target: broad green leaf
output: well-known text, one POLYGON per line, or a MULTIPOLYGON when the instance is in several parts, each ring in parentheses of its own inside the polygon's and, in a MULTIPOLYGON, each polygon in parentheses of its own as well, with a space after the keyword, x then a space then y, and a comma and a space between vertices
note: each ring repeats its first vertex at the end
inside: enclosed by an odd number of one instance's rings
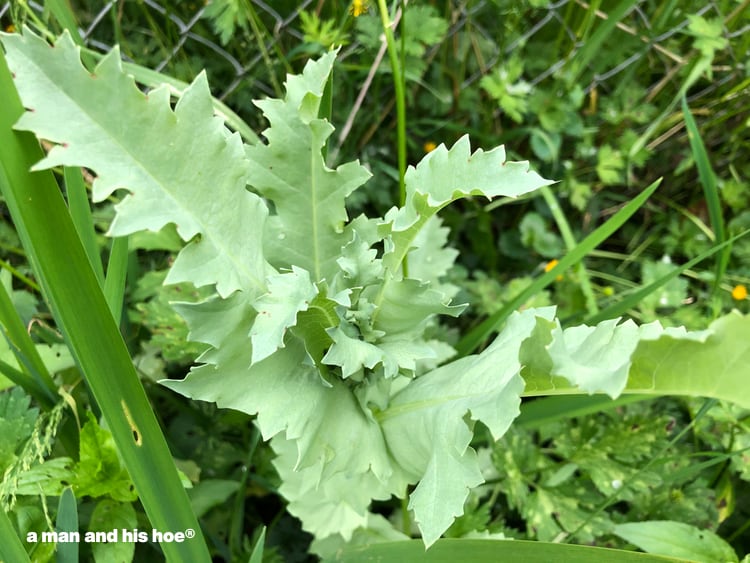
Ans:
POLYGON ((702 530, 688 524, 672 521, 646 521, 619 524, 614 527, 614 533, 629 542, 650 553, 689 560, 702 563, 728 563, 737 562, 738 558, 731 546, 715 533, 709 530, 702 530))
MULTIPOLYGON (((362 523, 352 515, 363 517, 373 498, 387 498, 396 491, 390 483, 394 472, 379 425, 363 409, 347 385, 337 379, 325 387, 316 369, 305 361, 307 354, 298 338, 288 337, 284 348, 250 367, 250 352, 242 323, 232 331, 238 336, 225 343, 221 350, 205 354, 203 360, 214 362, 193 369, 184 381, 166 380, 161 383, 187 396, 215 402, 220 406, 258 415, 257 423, 265 440, 276 437, 272 443, 279 455, 274 462, 283 480, 281 491, 289 502, 288 509, 302 520, 304 528, 320 537, 334 533, 349 534, 362 523), (247 393, 238 393, 237 389, 248 389, 247 393)), ((406 482, 401 479, 402 486, 398 490, 402 493, 406 482)))
POLYGON ((309 304, 306 310, 301 312, 297 316, 296 324, 291 332, 303 341, 309 358, 322 372, 324 379, 327 373, 327 369, 323 363, 323 358, 333 341, 328 331, 339 324, 340 320, 337 309, 350 305, 348 290, 328 298, 328 286, 322 282, 318 286, 319 292, 309 304))
POLYGON ((341 254, 341 248, 348 242, 342 230, 347 217, 344 199, 370 177, 370 173, 357 162, 346 163, 333 170, 326 166, 321 151, 334 128, 326 120, 317 118, 324 89, 333 65, 336 52, 331 52, 314 62, 308 62, 301 76, 288 76, 285 100, 271 99, 255 102, 272 125, 262 133, 268 142, 246 147, 246 155, 249 160, 250 183, 262 196, 272 200, 276 213, 269 217, 267 235, 264 241, 269 261, 278 268, 289 268, 293 265, 309 271, 315 283, 325 279, 330 283, 338 270, 336 261, 341 254))
POLYGON ((621 393, 631 394, 701 396, 726 400, 750 409, 750 392, 746 383, 750 377, 750 318, 735 311, 716 320, 704 331, 688 332, 681 328, 662 328, 658 321, 637 327, 629 323, 615 326, 614 321, 606 321, 594 327, 577 327, 561 330, 556 322, 539 319, 532 338, 525 343, 522 352, 524 367, 523 376, 526 382, 525 396, 606 392, 614 398, 621 393))
POLYGON ((252 345, 252 362, 255 363, 269 356, 282 346, 285 332, 290 327, 295 325, 298 313, 307 310, 317 291, 310 279, 309 272, 293 265, 292 271, 273 275, 267 278, 267 292, 254 302, 254 307, 257 311, 257 316, 250 333, 252 345))
POLYGON ((390 453, 414 481, 421 481, 411 496, 409 506, 414 512, 426 546, 433 544, 451 524, 455 516, 461 515, 469 489, 483 482, 475 452, 469 446, 473 434, 464 419, 469 413, 472 420, 484 422, 495 439, 500 439, 519 412, 520 395, 523 390, 519 353, 522 343, 531 335, 536 323, 536 314, 550 320, 555 309, 547 308, 512 315, 506 328, 482 354, 459 359, 424 375, 393 396, 388 408, 378 415, 390 453))
POLYGON ((519 229, 522 243, 527 248, 532 249, 537 253, 542 256, 550 259, 558 257, 563 254, 564 250, 563 242, 559 236, 550 229, 549 222, 536 212, 527 212, 519 225, 519 229))
POLYGON ((73 483, 76 477, 73 460, 66 457, 56 457, 36 465, 21 473, 18 477, 10 486, 10 493, 17 495, 35 495, 60 496, 66 485, 64 483, 73 483))
MULTIPOLYGON (((349 541, 356 530, 367 525, 369 516, 368 508, 373 500, 387 500, 393 494, 404 495, 406 483, 402 475, 389 477, 390 484, 385 483, 386 479, 377 477, 374 472, 355 468, 342 470, 321 480, 320 475, 324 463, 322 459, 314 466, 300 469, 293 466, 296 455, 294 443, 277 436, 271 443, 277 455, 274 464, 282 480, 280 491, 289 502, 287 509, 302 521, 304 529, 323 539, 336 534, 349 541)), ((381 437, 380 444, 362 435, 354 444, 364 459, 378 453, 383 456, 387 455, 381 437)), ((352 430, 345 428, 330 429, 342 438, 357 435, 352 430)), ((335 452, 330 451, 330 455, 338 457, 335 452)))
MULTIPOLYGON (((658 321, 639 327, 629 320, 619 325, 619 319, 604 321, 593 327, 584 325, 561 329, 558 321, 551 333, 552 340, 547 349, 552 362, 552 373, 556 376, 562 376, 587 393, 604 392, 615 398, 622 392, 627 383, 633 354, 640 340, 647 338, 655 338, 662 333, 685 336, 685 329, 662 328, 658 321)), ((692 340, 702 335, 691 335, 692 340)))
POLYGON ((240 486, 240 482, 231 480, 221 479, 207 479, 199 482, 187 491, 194 511, 197 517, 203 517, 212 507, 225 503, 230 496, 236 493, 240 486))
POLYGON ((699 341, 691 339, 691 332, 681 336, 665 332, 660 338, 640 341, 633 358, 633 363, 625 392, 643 392, 651 394, 700 396, 722 399, 750 409, 750 387, 747 383, 750 379, 750 317, 735 311, 714 321, 707 330, 696 334, 703 335, 699 341))
MULTIPOLYGON (((57 323, 74 353, 90 388, 106 416, 121 455, 138 487, 142 503, 153 526, 164 530, 194 528, 197 537, 189 544, 163 543, 162 547, 167 558, 209 560, 208 549, 180 482, 167 446, 107 305, 96 278, 78 238, 53 174, 49 170, 32 174, 28 171, 43 155, 41 148, 32 134, 11 131, 12 124, 22 114, 23 108, 16 95, 4 55, 0 53, 0 88, 5 103, 0 105, 0 164, 0 185, 27 254, 57 323), (153 475, 161 475, 157 483, 153 475)), ((43 443, 33 447, 41 457, 47 450, 43 443)), ((41 437, 57 425, 52 417, 41 437)), ((50 414, 63 411, 55 405, 50 414)))
POLYGON ((138 526, 136 513, 131 502, 119 502, 105 497, 97 503, 89 520, 88 532, 93 533, 102 532, 111 534, 115 530, 117 541, 92 542, 91 546, 94 557, 95 563, 106 563, 114 561, 132 561, 135 549, 135 543, 122 541, 120 530, 132 530, 138 526))
POLYGON ((219 347, 242 324, 242 328, 247 328, 247 335, 252 325, 254 314, 245 296, 239 292, 226 299, 212 297, 199 303, 183 302, 172 303, 174 307, 186 321, 190 330, 188 338, 192 341, 208 344, 215 348, 219 347))
POLYGON ((257 234, 262 229, 268 211, 260 198, 245 189, 249 171, 239 136, 229 134, 220 118, 215 117, 205 75, 201 74, 171 110, 169 89, 161 86, 145 95, 136 86, 132 78, 123 72, 118 49, 113 49, 90 74, 80 63, 79 50, 66 31, 52 47, 28 30, 22 35, 4 35, 3 41, 19 93, 30 111, 24 114, 15 127, 59 144, 34 168, 38 170, 59 166, 84 166, 97 172, 92 194, 97 202, 105 199, 120 188, 129 192, 116 207, 117 215, 110 228, 110 236, 122 236, 141 230, 158 231, 168 223, 174 223, 183 240, 192 242, 177 257, 166 282, 192 281, 196 286, 215 284, 220 295, 226 296, 238 289, 261 294, 267 269, 257 234))
POLYGON ((22 441, 30 437, 34 428, 34 424, 39 414, 39 409, 30 407, 30 397, 24 393, 20 387, 15 387, 8 392, 0 393, 0 473, 4 473, 6 468, 15 458, 16 450, 22 441))
POLYGON ((297 455, 294 466, 297 470, 314 465, 322 459, 326 462, 317 478, 344 470, 353 472, 371 469, 381 478, 389 474, 390 467, 378 427, 362 410, 347 386, 338 379, 328 386, 323 384, 316 369, 305 362, 306 352, 301 342, 293 337, 287 338, 284 349, 251 366, 246 337, 240 328, 219 350, 204 354, 202 360, 211 362, 193 369, 184 381, 164 380, 160 383, 186 396, 216 402, 218 406, 258 415, 257 423, 265 440, 285 431, 286 439, 296 441, 297 455), (370 443, 370 451, 362 451, 360 443, 351 440, 352 435, 358 436, 361 443, 370 443), (237 389, 248 389, 246 393, 238 393, 237 389))
POLYGON ((605 185, 612 185, 622 181, 622 176, 625 166, 625 161, 620 151, 614 149, 608 145, 604 145, 599 150, 597 154, 597 162, 596 171, 599 178, 605 185))
POLYGON ((724 32, 724 27, 721 19, 714 19, 708 20, 697 14, 688 14, 687 17, 689 21, 688 32, 695 37, 694 42, 694 47, 701 52, 702 55, 710 60, 713 58, 716 51, 725 49, 728 44, 728 40, 723 36, 724 32))
POLYGON ((430 288, 428 284, 409 278, 385 283, 379 289, 372 285, 363 292, 364 297, 377 304, 377 311, 372 314, 372 329, 392 337, 401 335, 407 338, 412 338, 423 333, 426 322, 437 314, 449 315, 456 317, 465 309, 466 305, 450 305, 447 297, 439 291, 430 288))
POLYGON ((324 560, 333 557, 345 549, 350 549, 360 546, 366 546, 378 543, 384 543, 398 541, 408 541, 409 537, 399 531, 385 518, 379 514, 367 513, 364 525, 355 531, 349 541, 345 541, 339 534, 333 535, 321 540, 314 540, 310 547, 310 551, 324 560))
MULTIPOLYGON (((645 306, 652 309, 665 308, 676 308, 682 306, 687 294, 688 283, 686 279, 679 277, 675 277, 660 288, 643 299, 641 306, 645 306)), ((669 257, 665 255, 660 261, 644 260, 641 266, 641 277, 642 285, 646 286, 671 273, 674 268, 669 257)))
POLYGON ((449 229, 443 226, 440 217, 436 215, 429 219, 417 234, 413 242, 413 247, 409 254, 409 277, 430 283, 431 288, 441 292, 447 297, 454 297, 460 288, 444 283, 443 279, 453 265, 459 252, 453 248, 447 247, 449 229))
POLYGON ((332 340, 332 344, 323 359, 324 363, 341 367, 343 378, 347 378, 360 371, 365 367, 371 370, 381 363, 386 377, 394 377, 398 370, 398 364, 389 358, 382 349, 375 345, 355 337, 349 337, 341 327, 337 327, 329 333, 332 340))
POLYGON ((87 496, 98 497, 107 495, 116 500, 126 502, 134 501, 137 497, 134 486, 125 467, 123 467, 117 452, 114 441, 109 431, 100 427, 93 414, 88 411, 88 420, 81 429, 80 436, 80 450, 79 461, 76 467, 75 489, 78 496, 87 496))
POLYGON ((342 248, 340 257, 336 260, 341 270, 340 275, 344 277, 348 286, 354 288, 361 288, 375 283, 381 278, 383 269, 381 260, 376 258, 378 252, 370 247, 372 243, 362 239, 358 232, 354 231, 352 240, 342 248))
POLYGON ((406 173, 406 202, 404 207, 388 214, 385 219, 392 223, 390 228, 393 247, 383 258, 384 264, 395 273, 414 244, 416 237, 427 221, 441 209, 457 199, 472 196, 483 196, 489 198, 500 196, 515 197, 552 183, 530 170, 528 162, 508 162, 502 146, 486 152, 479 148, 471 154, 468 136, 464 136, 449 150, 442 144, 423 158, 415 167, 410 166, 406 173))

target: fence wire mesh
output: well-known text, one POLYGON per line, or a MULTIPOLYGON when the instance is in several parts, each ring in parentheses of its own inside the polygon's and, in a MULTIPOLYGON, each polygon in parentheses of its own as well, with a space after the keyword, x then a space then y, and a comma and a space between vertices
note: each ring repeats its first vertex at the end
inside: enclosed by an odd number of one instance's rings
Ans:
MULTIPOLYGON (((284 73, 293 69, 289 62, 311 54, 305 48, 304 13, 319 13, 333 4, 340 23, 352 11, 349 3, 306 0, 299 2, 271 2, 248 0, 244 34, 236 33, 223 42, 215 22, 229 22, 243 2, 215 0, 211 3, 152 0, 95 2, 94 0, 72 2, 81 38, 88 47, 104 54, 119 42, 123 58, 188 81, 202 68, 207 66, 215 96, 235 108, 250 107, 250 100, 265 95, 279 95, 284 73), (209 22, 210 4, 223 5, 223 10, 215 11, 209 22)), ((592 36, 591 31, 607 22, 619 5, 604 2, 596 9, 583 0, 558 0, 541 6, 539 1, 509 2, 497 0, 444 2, 449 27, 439 43, 431 45, 423 57, 429 63, 447 46, 455 51, 461 48, 466 59, 459 63, 468 70, 454 88, 454 92, 470 88, 510 57, 536 41, 534 48, 552 40, 559 55, 551 64, 548 56, 544 68, 524 67, 523 82, 535 88, 568 69, 592 36), (498 18, 514 20, 518 25, 514 31, 497 25, 498 18), (461 45, 467 29, 471 32, 468 46, 461 45)), ((612 28, 606 45, 622 45, 622 49, 587 54, 577 82, 586 92, 615 90, 644 64, 653 78, 646 100, 654 99, 665 88, 675 94, 679 72, 696 60, 696 53, 689 39, 691 18, 698 16, 721 22, 722 55, 711 68, 712 77, 700 90, 690 90, 688 99, 693 105, 720 89, 740 84, 747 74, 747 52, 734 52, 732 40, 750 33, 750 18, 740 2, 731 10, 717 0, 704 3, 694 12, 674 10, 665 29, 663 2, 636 1, 612 28), (727 22, 739 23, 730 32, 727 22)), ((6 31, 16 22, 47 23, 52 19, 44 4, 16 0, 0 5, 0 21, 6 31)), ((360 56, 365 49, 352 32, 338 60, 362 71, 358 89, 367 88, 366 70, 376 71, 375 66, 388 67, 387 58, 360 56)), ((429 88, 426 73, 416 82, 429 88)))

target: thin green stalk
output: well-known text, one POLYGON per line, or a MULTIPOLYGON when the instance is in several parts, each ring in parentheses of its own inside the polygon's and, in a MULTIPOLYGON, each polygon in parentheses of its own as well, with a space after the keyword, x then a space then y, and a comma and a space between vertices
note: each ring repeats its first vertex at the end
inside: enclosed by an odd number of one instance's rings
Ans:
POLYGON ((392 25, 385 0, 378 0, 378 4, 390 59, 394 85, 397 114, 398 167, 399 173, 399 206, 404 206, 406 199, 405 179, 406 163, 406 111, 404 78, 393 34, 392 25))
POLYGON ((15 384, 23 388, 29 394, 36 398, 37 393, 41 397, 45 396, 45 392, 39 388, 35 381, 26 374, 18 370, 0 359, 0 373, 15 384), (32 392, 32 389, 36 389, 36 393, 32 392))
POLYGON ((259 429, 253 425, 251 432, 251 436, 240 482, 234 501, 230 523, 229 544, 229 549, 233 559, 242 552, 242 547, 244 535, 244 527, 245 505, 247 485, 251 472, 252 462, 255 452, 260 441, 261 435, 259 429))
POLYGON ((646 144, 672 113, 674 109, 684 96, 689 89, 698 79, 711 64, 711 60, 704 57, 695 61, 685 81, 681 86, 678 92, 665 108, 659 116, 650 123, 644 132, 631 146, 628 152, 628 168, 626 177, 630 177, 631 175, 634 158, 646 145, 646 144))
MULTIPOLYGON (((540 192, 548 206, 560 232, 568 252, 570 252, 578 245, 569 224, 556 198, 548 186, 544 186, 540 188, 540 192)), ((577 275, 580 286, 585 298, 587 310, 590 315, 596 314, 599 310, 596 298, 593 291, 588 273, 582 259, 574 268, 577 275)))
POLYGON ((409 511, 408 506, 408 497, 401 498, 402 532, 409 537, 411 534, 411 523, 409 511))
MULTIPOLYGON (((24 13, 24 18, 21 18, 22 21, 14 21, 14 25, 20 29, 21 23, 25 23, 25 18, 29 18, 34 24, 34 25, 43 36, 48 39, 54 39, 54 34, 48 30, 43 21, 39 17, 34 9, 30 7, 29 3, 25 0, 16 0, 15 5, 15 12, 12 8, 11 13, 17 15, 21 9, 24 13)), ((10 5, 13 9, 13 4, 10 5)))
POLYGON ((254 7, 253 2, 244 2, 249 15, 248 20, 252 29, 257 44, 270 78, 275 94, 277 98, 283 98, 283 90, 277 79, 275 71, 258 24, 259 19, 254 7))
POLYGON ((744 537, 744 535, 750 528, 750 517, 745 522, 745 523, 733 532, 730 536, 726 538, 726 541, 730 543, 734 542, 737 538, 744 537))
POLYGON ((50 11, 62 28, 68 30, 76 44, 80 46, 84 45, 83 41, 80 36, 78 29, 78 24, 76 20, 75 14, 66 0, 45 0, 45 9, 50 11))
MULTIPOLYGON (((575 83, 585 68, 591 61, 596 56, 600 53, 602 44, 611 34, 618 22, 627 15, 637 2, 634 0, 623 0, 613 8, 597 29, 585 42, 581 49, 571 58, 567 64, 569 71, 566 76, 570 83, 575 83)), ((587 11, 587 16, 591 13, 587 11)))
POLYGON ((32 280, 20 272, 10 264, 4 260, 0 259, 0 268, 6 269, 13 276, 26 285, 31 289, 35 291, 40 291, 40 287, 32 280))

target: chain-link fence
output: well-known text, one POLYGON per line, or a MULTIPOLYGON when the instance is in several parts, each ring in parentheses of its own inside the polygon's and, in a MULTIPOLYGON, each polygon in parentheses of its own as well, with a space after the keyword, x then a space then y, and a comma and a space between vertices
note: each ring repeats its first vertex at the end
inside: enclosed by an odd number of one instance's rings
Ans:
MULTIPOLYGON (((220 86, 218 97, 226 100, 247 77, 252 76, 255 87, 269 94, 274 92, 272 85, 255 71, 281 40, 287 43, 304 41, 300 18, 302 12, 320 10, 324 2, 305 0, 284 12, 261 0, 251 0, 255 13, 266 24, 262 47, 242 60, 223 45, 215 33, 207 33, 205 4, 179 1, 179 12, 164 1, 140 0, 136 3, 142 20, 161 27, 174 39, 172 44, 161 49, 158 58, 151 57, 151 67, 158 71, 169 71, 171 65, 182 57, 205 56, 208 50, 213 57, 223 60, 231 71, 231 79, 220 86)), ((750 23, 745 13, 724 13, 717 2, 708 2, 692 14, 685 13, 667 30, 654 34, 654 13, 659 3, 635 2, 633 7, 614 27, 611 33, 629 41, 636 38, 642 47, 622 57, 607 55, 607 68, 598 68, 591 64, 586 90, 619 81, 627 69, 642 63, 651 65, 653 74, 658 77, 650 88, 659 88, 662 80, 690 61, 689 53, 673 50, 671 44, 674 37, 686 33, 691 17, 715 18, 723 23, 744 17, 744 23, 732 32, 723 24, 720 37, 726 40, 727 62, 713 67, 714 79, 708 87, 691 95, 693 99, 709 94, 723 84, 739 77, 746 61, 740 59, 747 53, 734 53, 731 39, 750 32, 750 23)), ((462 81, 461 88, 468 88, 500 62, 535 36, 551 29, 567 38, 566 55, 535 75, 524 77, 534 87, 565 67, 585 44, 579 29, 573 29, 570 24, 572 11, 582 11, 601 23, 611 16, 603 9, 595 10, 584 0, 559 0, 531 10, 534 19, 524 22, 525 31, 507 41, 488 30, 487 19, 495 12, 502 16, 502 3, 482 0, 455 3, 450 10, 451 23, 441 43, 448 43, 468 27, 497 47, 489 60, 476 60, 477 70, 462 81)), ((112 22, 119 20, 121 25, 127 2, 111 0, 95 11, 88 9, 80 11, 80 35, 87 46, 101 52, 108 52, 112 46, 112 22)), ((28 19, 28 12, 32 11, 42 17, 45 7, 35 2, 7 2, 0 9, 0 16, 6 28, 11 25, 10 14, 14 9, 22 19, 28 19)), ((147 38, 152 32, 141 25, 132 25, 129 32, 128 42, 140 33, 147 38)), ((342 60, 356 52, 358 45, 355 39, 341 55, 342 60)), ((433 53, 441 45, 433 45, 433 53)))
MULTIPOLYGON (((483 102, 471 92, 481 92, 484 78, 505 73, 514 59, 522 60, 523 70, 502 88, 546 89, 547 99, 570 97, 569 88, 578 88, 587 101, 579 110, 606 121, 601 100, 627 97, 622 93, 634 84, 633 107, 653 106, 651 115, 637 122, 650 151, 682 130, 683 121, 669 123, 665 115, 685 89, 690 106, 711 114, 716 131, 722 132, 722 115, 733 117, 749 104, 735 101, 739 97, 748 98, 748 52, 750 48, 750 12, 743 3, 715 0, 666 10, 663 2, 637 0, 625 11, 622 3, 600 2, 598 10, 584 0, 559 0, 544 4, 538 0, 515 2, 505 0, 453 1, 428 4, 445 25, 426 46, 410 79, 410 106, 419 107, 418 95, 427 98, 410 118, 412 150, 418 150, 445 125, 420 128, 419 119, 456 123, 456 129, 479 130, 470 113, 494 112, 495 121, 508 108, 483 102), (711 62, 700 74, 711 79, 696 80, 693 88, 684 88, 688 76, 701 57, 711 62), (659 126, 648 128, 661 111, 659 126)), ((369 17, 372 26, 379 25, 373 1, 368 16, 354 18, 349 2, 312 1, 214 0, 210 2, 161 0, 111 1, 80 0, 72 6, 81 40, 90 49, 104 54, 118 42, 124 59, 188 82, 205 67, 215 96, 233 109, 256 131, 265 127, 251 102, 256 98, 281 95, 284 73, 300 69, 299 63, 328 47, 314 42, 325 37, 326 24, 346 31, 339 35, 329 33, 328 41, 345 43, 337 60, 348 70, 336 77, 346 82, 346 95, 337 92, 337 139, 328 159, 361 157, 367 162, 370 139, 394 119, 392 88, 376 88, 373 77, 390 72, 384 40, 363 41, 364 20, 369 17)), ((15 1, 0 5, 0 22, 5 30, 23 21, 38 29, 60 30, 59 19, 38 2, 15 1)), ((406 4, 405 24, 430 26, 430 21, 414 21, 425 16, 428 3, 413 1, 406 4)), ((499 125, 483 123, 484 130, 492 129, 488 143, 497 143, 499 125)), ((544 153, 534 150, 535 156, 544 160, 544 153)), ((396 22, 401 16, 400 8, 394 12, 396 22)))

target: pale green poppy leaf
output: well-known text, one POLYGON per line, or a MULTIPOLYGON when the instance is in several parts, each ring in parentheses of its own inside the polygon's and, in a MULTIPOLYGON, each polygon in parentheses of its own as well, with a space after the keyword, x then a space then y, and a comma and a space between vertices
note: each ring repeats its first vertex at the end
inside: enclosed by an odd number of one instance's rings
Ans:
POLYGON ((246 190, 249 170, 239 135, 230 133, 214 113, 205 73, 200 74, 172 110, 169 89, 163 86, 145 94, 138 89, 132 77, 123 72, 117 47, 102 59, 92 74, 81 65, 79 49, 66 31, 52 47, 28 30, 22 35, 5 35, 3 40, 9 65, 15 74, 15 84, 28 110, 15 126, 57 144, 34 169, 82 165, 96 172, 92 196, 100 202, 120 188, 129 192, 116 207, 117 214, 108 234, 120 237, 141 230, 160 231, 167 223, 174 223, 181 238, 192 242, 179 254, 166 282, 192 281, 196 286, 215 284, 220 295, 227 296, 238 289, 261 294, 268 269, 257 232, 261 232, 268 212, 262 199, 246 190))
POLYGON ((254 307, 258 313, 250 333, 252 348, 252 362, 256 363, 268 357, 283 345, 284 334, 288 328, 295 325, 298 312, 307 310, 317 291, 310 279, 310 275, 306 270, 293 266, 292 271, 270 276, 266 280, 268 291, 254 302, 254 307))
POLYGON ((419 232, 431 217, 448 204, 459 199, 472 196, 483 196, 489 198, 500 196, 516 197, 552 183, 530 170, 528 162, 506 162, 505 148, 501 146, 486 152, 479 148, 471 154, 469 136, 464 136, 449 150, 442 144, 425 156, 416 166, 410 166, 406 173, 406 202, 403 208, 391 212, 386 218, 391 227, 385 226, 380 230, 384 233, 390 232, 393 247, 383 258, 384 265, 395 273, 412 247, 419 232))
POLYGON ((336 52, 330 52, 316 61, 308 62, 301 75, 288 77, 286 85, 287 92, 284 99, 269 99, 255 102, 272 125, 262 133, 268 142, 246 147, 246 155, 250 162, 250 182, 259 193, 273 202, 276 215, 270 216, 264 244, 271 263, 278 268, 289 268, 294 265, 309 271, 315 283, 325 280, 331 283, 338 270, 336 261, 341 254, 341 248, 349 242, 343 231, 346 220, 345 198, 372 175, 357 162, 346 163, 334 170, 327 167, 321 151, 334 128, 326 120, 318 118, 318 112, 325 85, 332 69, 336 52))
POLYGON ((688 524, 674 521, 644 521, 619 524, 614 527, 614 533, 648 553, 667 556, 702 563, 736 563, 738 559, 736 554, 729 544, 716 534, 709 530, 700 529, 688 524))
POLYGON ((735 311, 716 320, 706 330, 689 332, 681 327, 663 328, 658 321, 639 326, 629 323, 616 324, 617 320, 605 321, 594 327, 574 327, 562 330, 558 323, 539 319, 531 337, 522 347, 523 376, 526 382, 525 396, 605 392, 614 398, 623 393, 636 393, 652 395, 675 395, 718 398, 750 409, 750 392, 746 383, 750 378, 750 318, 735 311))
POLYGON ((502 436, 518 414, 523 383, 519 355, 522 343, 530 336, 536 324, 536 316, 552 319, 554 308, 526 310, 511 316, 505 329, 486 350, 480 354, 459 359, 425 374, 394 395, 387 409, 378 415, 390 453, 414 483, 420 481, 410 500, 426 546, 433 544, 461 513, 470 488, 483 482, 475 453, 469 446, 473 434, 466 422, 466 416, 484 422, 496 440, 502 436))

